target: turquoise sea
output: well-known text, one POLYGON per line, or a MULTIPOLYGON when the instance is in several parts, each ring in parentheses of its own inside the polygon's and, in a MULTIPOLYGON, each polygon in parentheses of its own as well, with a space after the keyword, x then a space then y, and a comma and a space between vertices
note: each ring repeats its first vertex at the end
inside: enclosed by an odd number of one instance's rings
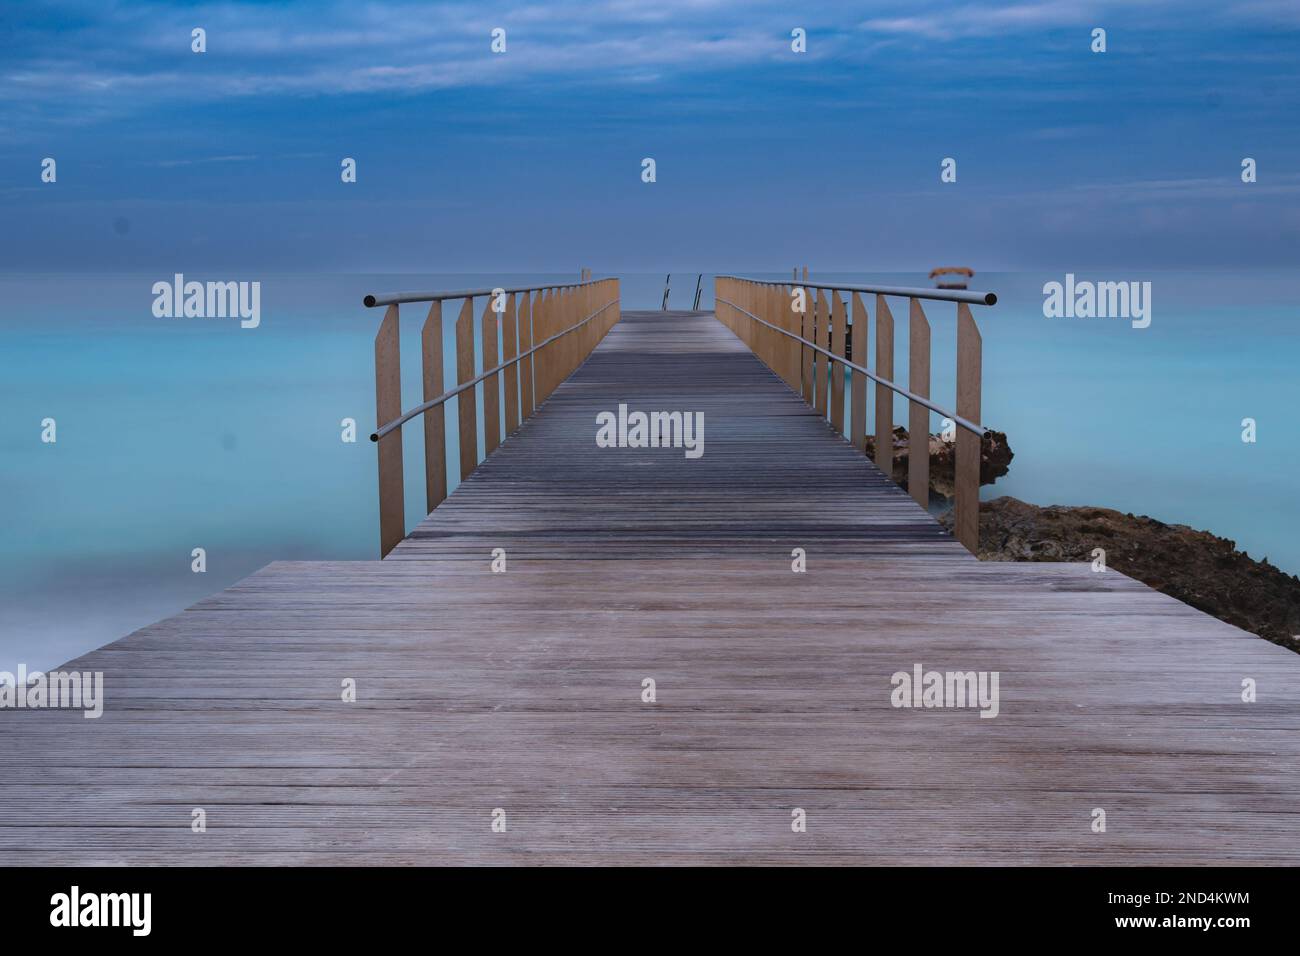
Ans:
MULTIPOLYGON (((50 667, 178 610, 277 559, 366 559, 378 556, 375 446, 366 439, 374 424, 373 339, 383 312, 360 305, 365 292, 521 285, 570 280, 556 275, 186 275, 197 280, 259 279, 262 324, 243 330, 236 319, 154 319, 152 284, 171 275, 0 275, 0 402, 0 486, 6 515, 0 535, 0 670, 50 667), (341 442, 341 419, 357 420, 357 442, 341 442), (207 573, 191 572, 191 550, 206 549, 207 573), (41 442, 42 421, 57 421, 57 443, 41 442)), ((1300 425, 1296 421, 1297 311, 1293 273, 1078 274, 1078 279, 1152 281, 1152 324, 1140 331, 1122 319, 1046 319, 1042 312, 1044 282, 1064 280, 1062 273, 985 273, 971 283, 1000 295, 996 307, 974 309, 984 337, 984 423, 1008 434, 1015 456, 1009 475, 983 491, 986 498, 1009 494, 1040 504, 1096 504, 1210 530, 1293 573, 1300 572, 1300 425), (1256 420, 1258 441, 1243 444, 1241 421, 1256 420)), ((927 309, 933 330, 933 395, 940 404, 952 403, 955 306, 937 303, 927 309)), ((418 335, 425 309, 403 308, 404 407, 419 402, 418 335)), ((422 513, 422 430, 406 429, 408 528, 422 513)), ((659 308, 664 275, 623 276, 623 308, 659 308)), ((816 281, 929 286, 924 274, 817 273, 816 281)), ((671 308, 690 308, 697 274, 673 275, 671 308)), ((906 368, 906 302, 894 299, 899 368, 906 368)), ((702 308, 712 308, 712 277, 705 274, 702 308)))

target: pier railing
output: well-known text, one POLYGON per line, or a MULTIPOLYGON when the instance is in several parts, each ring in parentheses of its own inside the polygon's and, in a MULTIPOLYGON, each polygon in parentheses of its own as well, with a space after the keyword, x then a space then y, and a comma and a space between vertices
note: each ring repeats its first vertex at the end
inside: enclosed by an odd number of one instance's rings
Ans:
POLYGON ((484 438, 483 459, 492 454, 502 441, 502 426, 507 437, 578 367, 620 317, 619 281, 615 278, 593 280, 585 269, 580 282, 526 287, 366 295, 365 307, 387 307, 375 341, 376 431, 369 437, 378 444, 378 480, 381 556, 386 555, 406 535, 401 427, 416 416, 423 416, 427 510, 431 512, 447 497, 446 402, 456 395, 460 478, 467 478, 479 464, 478 421, 482 415, 484 438), (429 303, 421 335, 423 402, 404 412, 401 408, 399 306, 429 303), (456 383, 451 389, 443 387, 443 302, 461 302, 455 321, 456 383), (476 319, 475 299, 485 300, 482 311, 476 319), (483 402, 477 400, 475 385, 483 383, 483 402))
POLYGON ((982 340, 969 306, 992 306, 997 300, 993 293, 956 290, 809 283, 805 269, 804 281, 769 281, 718 275, 715 286, 716 314, 781 380, 830 421, 831 426, 865 453, 868 380, 875 383, 875 463, 889 477, 893 471, 893 396, 898 393, 909 401, 908 431, 909 435, 908 492, 923 508, 929 501, 929 412, 937 413, 955 423, 954 490, 955 536, 969 551, 977 551, 981 445, 986 428, 981 423, 982 340), (956 411, 947 411, 930 399, 931 329, 922 301, 956 303, 956 411), (887 298, 907 298, 909 315, 907 388, 894 382, 894 320, 887 298), (862 296, 875 297, 876 344, 874 370, 867 367, 868 309, 862 296), (854 373, 849 382, 849 433, 844 432, 846 369, 854 373))

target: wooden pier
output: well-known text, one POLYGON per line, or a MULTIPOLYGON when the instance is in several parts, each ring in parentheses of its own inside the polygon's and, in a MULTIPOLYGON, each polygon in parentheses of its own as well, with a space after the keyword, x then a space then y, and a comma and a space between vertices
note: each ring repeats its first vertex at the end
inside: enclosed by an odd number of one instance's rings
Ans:
POLYGON ((379 562, 276 562, 220 594, 66 665, 105 674, 106 711, 97 721, 71 710, 0 712, 0 860, 10 864, 1215 864, 1300 864, 1300 658, 1114 572, 1077 564, 980 563, 736 336, 710 313, 623 312, 539 407, 379 562), (596 416, 618 408, 704 412, 706 453, 691 461, 680 448, 597 448, 596 416), (964 708, 910 709, 891 706, 891 674, 923 668, 1000 673, 997 718, 964 708), (1257 702, 1242 702, 1243 679, 1257 683, 1257 702), (492 571, 494 550, 505 551, 505 573, 492 571), (207 832, 193 832, 194 810, 203 809, 207 832), (355 681, 356 702, 343 701, 344 681, 355 681))

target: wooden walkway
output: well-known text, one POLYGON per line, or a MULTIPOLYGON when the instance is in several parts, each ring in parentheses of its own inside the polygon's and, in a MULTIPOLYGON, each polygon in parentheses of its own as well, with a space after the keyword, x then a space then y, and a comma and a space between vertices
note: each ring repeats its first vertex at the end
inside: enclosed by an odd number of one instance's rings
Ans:
POLYGON ((522 428, 382 562, 275 563, 219 595, 69 664, 105 673, 106 711, 98 721, 67 711, 0 711, 0 859, 7 863, 498 863, 1262 864, 1300 863, 1300 658, 1121 576, 1079 565, 979 563, 760 364, 722 325, 706 314, 627 313, 591 357, 522 428), (705 412, 705 456, 687 461, 681 449, 597 449, 595 415, 622 402, 634 409, 705 412), (889 676, 914 667, 1000 672, 1000 714, 991 720, 970 709, 893 709, 889 676), (807 573, 791 573, 791 549, 807 551, 807 573), (507 573, 490 572, 492 549, 506 549, 507 573), (1258 703, 1240 702, 1245 677, 1258 682, 1258 703), (806 810, 807 832, 792 832, 792 808, 806 810), (343 679, 356 680, 357 702, 340 700, 343 679), (205 809, 207 832, 191 832, 193 809, 205 809), (1094 807, 1106 810, 1106 833, 1092 832, 1094 807), (643 679, 655 680, 657 701, 642 702, 643 679), (506 811, 506 832, 492 831, 495 808, 506 811))

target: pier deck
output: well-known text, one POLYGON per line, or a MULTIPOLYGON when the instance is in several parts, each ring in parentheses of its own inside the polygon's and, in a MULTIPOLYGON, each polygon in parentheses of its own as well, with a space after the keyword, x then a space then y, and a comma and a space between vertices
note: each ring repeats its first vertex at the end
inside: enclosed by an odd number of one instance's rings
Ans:
POLYGON ((547 863, 1300 864, 1300 658, 1120 575, 1074 564, 979 563, 707 313, 626 313, 572 378, 382 562, 277 562, 190 609, 71 662, 66 668, 105 672, 106 711, 97 721, 70 710, 0 712, 0 860, 12 864, 494 864, 547 863), (623 402, 635 409, 705 412, 705 456, 689 461, 681 449, 598 449, 595 416, 623 402), (890 706, 891 674, 924 669, 1000 672, 999 715, 985 720, 976 709, 906 709, 890 706), (1242 679, 1257 681, 1258 702, 1241 702, 1242 679), (507 573, 490 571, 494 548, 506 549, 507 573), (807 832, 791 832, 792 809, 806 810, 807 832), (205 810, 207 832, 191 832, 193 809, 205 810), (807 572, 791 572, 794 548, 806 552, 807 572), (341 701, 343 680, 355 680, 357 702, 341 701), (1092 832, 1094 808, 1106 810, 1106 832, 1092 832), (656 702, 642 702, 644 679, 655 680, 656 702), (506 832, 492 830, 496 808, 505 810, 506 832))

